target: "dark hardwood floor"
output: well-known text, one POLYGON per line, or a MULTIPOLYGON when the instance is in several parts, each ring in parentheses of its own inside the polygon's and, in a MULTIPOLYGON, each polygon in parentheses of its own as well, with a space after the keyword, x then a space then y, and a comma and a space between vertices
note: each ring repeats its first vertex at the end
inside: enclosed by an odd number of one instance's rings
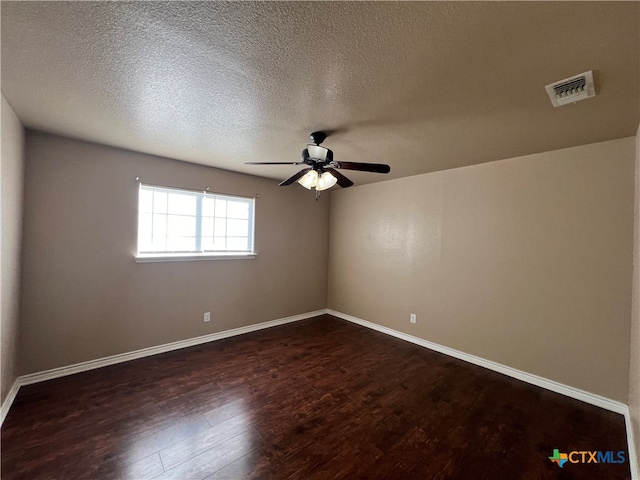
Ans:
POLYGON ((2 427, 2 479, 238 479, 245 478, 304 479, 623 479, 630 478, 624 421, 622 416, 329 316, 323 316, 274 328, 23 387, 2 427), (563 468, 548 460, 554 451, 625 451, 625 464, 565 464, 563 468))

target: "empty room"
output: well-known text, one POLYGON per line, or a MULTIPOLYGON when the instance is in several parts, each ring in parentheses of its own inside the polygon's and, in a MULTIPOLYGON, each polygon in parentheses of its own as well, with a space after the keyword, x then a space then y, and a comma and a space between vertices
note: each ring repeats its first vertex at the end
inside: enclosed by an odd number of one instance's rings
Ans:
POLYGON ((1 1, 0 474, 3 479, 421 479, 637 479, 640 438, 640 2, 73 2, 1 1))

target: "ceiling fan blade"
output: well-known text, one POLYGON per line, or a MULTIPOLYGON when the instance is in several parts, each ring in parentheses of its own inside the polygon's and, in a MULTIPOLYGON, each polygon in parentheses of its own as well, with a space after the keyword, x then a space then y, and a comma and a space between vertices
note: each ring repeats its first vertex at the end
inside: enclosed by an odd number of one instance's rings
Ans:
POLYGON ((338 168, 349 170, 354 170, 371 172, 378 173, 383 173, 385 174, 390 172, 390 166, 385 164, 364 163, 354 162, 341 162, 336 162, 338 168))
POLYGON ((284 186, 289 185, 295 182, 303 176, 309 171, 312 169, 310 168, 305 168, 287 179, 283 181, 278 185, 280 186, 284 186))
POLYGON ((340 187, 345 188, 346 188, 351 186, 355 184, 349 179, 338 171, 332 168, 325 168, 325 170, 331 172, 332 175, 336 177, 337 181, 337 183, 340 187))
POLYGON ((302 162, 244 162, 244 164, 251 165, 299 165, 304 163, 302 162))

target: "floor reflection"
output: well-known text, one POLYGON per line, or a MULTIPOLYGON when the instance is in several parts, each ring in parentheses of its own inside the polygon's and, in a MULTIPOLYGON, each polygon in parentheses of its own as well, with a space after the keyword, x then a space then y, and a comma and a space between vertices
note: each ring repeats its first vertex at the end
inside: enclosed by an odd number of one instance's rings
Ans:
MULTIPOLYGON (((168 427, 156 432, 148 432, 131 444, 127 451, 128 465, 124 473, 127 478, 203 478, 203 474, 211 474, 224 467, 241 459, 255 447, 255 432, 253 428, 252 417, 244 399, 233 399, 197 417, 174 423, 168 427)), ((243 469, 241 461, 235 468, 243 469)))

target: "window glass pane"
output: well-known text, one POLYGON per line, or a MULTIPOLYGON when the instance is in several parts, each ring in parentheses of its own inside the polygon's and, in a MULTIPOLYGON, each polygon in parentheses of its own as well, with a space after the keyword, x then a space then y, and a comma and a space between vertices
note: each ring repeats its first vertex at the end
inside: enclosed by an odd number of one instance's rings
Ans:
POLYGON ((195 237, 167 237, 167 250, 172 251, 195 251, 195 237))
POLYGON ((202 249, 205 251, 210 251, 214 249, 214 244, 213 237, 209 236, 205 236, 202 240, 202 249))
POLYGON ((226 237, 214 237, 213 250, 225 250, 226 248, 226 237))
POLYGON ((167 233, 166 228, 167 222, 166 215, 158 214, 154 214, 153 217, 152 234, 154 244, 158 238, 165 238, 167 233))
POLYGON ((213 217, 214 216, 214 212, 215 200, 212 195, 206 195, 203 199, 203 215, 205 216, 209 216, 213 217))
POLYGON ((170 193, 168 197, 168 213, 172 214, 189 215, 195 215, 196 211, 196 195, 184 194, 170 193))
POLYGON ((142 189, 141 187, 139 194, 139 212, 143 212, 148 213, 152 212, 153 200, 153 191, 148 189, 142 189))
POLYGON ((167 231, 169 236, 195 236, 196 222, 196 217, 191 216, 168 215, 167 231))
POLYGON ((227 216, 230 218, 245 219, 249 219, 249 206, 247 202, 243 201, 227 201, 227 216))
POLYGON ((159 252, 166 251, 166 237, 158 237, 153 239, 151 246, 150 251, 155 252, 159 252))
POLYGON ((143 213, 139 215, 139 234, 143 237, 151 239, 151 235, 152 215, 149 213, 143 213))
POLYGON ((225 218, 219 219, 221 218, 216 218, 215 221, 215 226, 214 235, 218 236, 222 236, 226 235, 226 220, 225 218))
POLYGON ((216 199, 215 206, 215 216, 218 217, 226 217, 227 204, 227 200, 216 199))
POLYGON ((206 236, 213 236, 214 234, 214 219, 211 217, 204 217, 202 220, 202 226, 201 235, 206 236))
POLYGON ((228 219, 227 222, 227 230, 226 234, 229 236, 244 236, 248 235, 248 221, 244 220, 228 219))
POLYGON ((152 224, 152 217, 150 213, 140 213, 139 216, 138 232, 139 246, 139 250, 144 250, 148 249, 151 242, 152 232, 151 226, 152 224))
POLYGON ((154 190, 153 197, 153 213, 167 213, 167 194, 158 190, 154 190))
POLYGON ((248 251, 248 241, 247 237, 227 237, 227 250, 244 251, 248 251))

